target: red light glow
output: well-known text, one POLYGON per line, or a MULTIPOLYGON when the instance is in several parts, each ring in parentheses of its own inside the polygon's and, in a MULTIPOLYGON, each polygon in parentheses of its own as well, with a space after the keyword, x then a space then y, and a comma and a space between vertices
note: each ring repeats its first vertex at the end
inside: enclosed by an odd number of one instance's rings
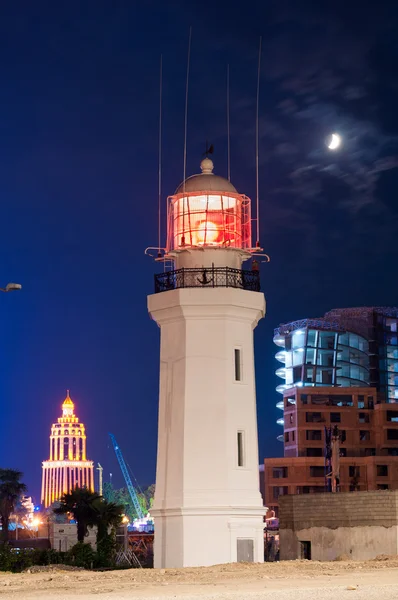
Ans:
POLYGON ((215 222, 209 221, 202 221, 199 225, 197 229, 196 233, 198 244, 202 244, 207 243, 212 244, 216 242, 219 235, 219 229, 215 222))

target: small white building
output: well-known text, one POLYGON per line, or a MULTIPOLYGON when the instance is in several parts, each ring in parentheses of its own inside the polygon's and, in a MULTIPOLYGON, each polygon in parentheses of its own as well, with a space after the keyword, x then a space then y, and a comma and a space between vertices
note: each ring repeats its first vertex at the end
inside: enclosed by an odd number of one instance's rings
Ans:
POLYGON ((250 199, 238 192, 228 180, 213 174, 213 162, 206 157, 201 164, 202 173, 188 178, 168 201, 168 221, 167 244, 164 259, 171 266, 155 278, 155 293, 147 298, 149 313, 161 328, 159 418, 156 487, 154 506, 151 512, 155 522, 154 565, 158 567, 202 566, 241 561, 263 562, 264 556, 264 509, 259 487, 258 448, 254 362, 253 332, 258 322, 265 314, 265 298, 260 291, 258 266, 255 261, 247 267, 242 266, 260 247, 252 248, 250 199))
MULTIPOLYGON (((50 540, 51 548, 57 551, 66 552, 72 548, 77 542, 77 525, 73 523, 67 523, 63 524, 55 523, 48 523, 48 535, 50 540)), ((85 543, 90 543, 94 550, 96 549, 96 527, 88 529, 88 535, 84 540, 85 543)), ((47 526, 43 526, 44 535, 47 526)))

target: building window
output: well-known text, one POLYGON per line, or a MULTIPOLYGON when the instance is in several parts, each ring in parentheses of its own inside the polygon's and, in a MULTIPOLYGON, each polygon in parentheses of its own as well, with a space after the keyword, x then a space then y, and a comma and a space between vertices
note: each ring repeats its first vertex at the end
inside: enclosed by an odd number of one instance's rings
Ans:
POLYGON ((374 409, 374 403, 373 396, 369 396, 368 399, 368 408, 370 409, 374 409))
POLYGON ((398 422, 398 411, 388 410, 386 414, 387 421, 390 422, 398 422))
POLYGON ((293 424, 293 414, 290 414, 289 417, 290 424, 293 424))
POLYGON ((307 394, 302 394, 301 396, 301 400, 302 404, 307 404, 308 402, 308 398, 307 394))
POLYGON ((322 457, 323 455, 323 449, 321 448, 307 448, 306 451, 306 456, 309 457, 322 457))
POLYGON ((295 431, 294 430, 290 433, 292 433, 292 440, 294 443, 295 439, 295 431))
POLYGON ((278 496, 287 495, 288 493, 288 487, 286 486, 281 487, 277 486, 279 487, 273 487, 273 499, 276 500, 280 497, 278 496))
POLYGON ((360 475, 360 468, 355 465, 351 465, 350 467, 349 465, 349 477, 359 477, 360 475))
POLYGON ((331 369, 319 368, 318 366, 316 374, 316 383, 320 383, 324 385, 332 385, 333 381, 333 370, 331 369))
POLYGON ((273 478, 287 478, 288 474, 288 468, 286 467, 274 467, 273 470, 273 475, 272 473, 273 478))
POLYGON ((375 456, 376 454, 376 449, 374 448, 365 448, 364 451, 364 456, 375 456))
POLYGON ((353 406, 353 400, 351 395, 337 395, 333 394, 330 398, 330 399, 328 403, 332 406, 353 406))
POLYGON ((289 437, 289 432, 285 432, 285 442, 289 442, 290 436, 289 437))
POLYGON ((334 412, 330 413, 330 419, 332 423, 340 423, 341 421, 341 413, 332 413, 334 412))
POLYGON ((322 431, 320 430, 307 430, 306 433, 306 439, 309 441, 321 441, 322 439, 322 431))
POLYGON ((398 456, 398 448, 388 448, 387 451, 388 455, 393 456, 398 456))
POLYGON ((370 431, 364 430, 360 430, 359 434, 359 438, 361 442, 364 441, 370 441, 370 431))
POLYGON ((380 477, 387 477, 388 475, 388 465, 377 465, 377 476, 380 477))
POLYGON ((360 409, 365 407, 365 396, 363 395, 359 395, 358 398, 358 408, 360 408, 360 409))
POLYGON ((368 413, 360 412, 359 415, 359 423, 369 423, 370 420, 369 415, 368 413))
POLYGON ((307 345, 311 347, 316 347, 317 343, 317 335, 318 331, 316 330, 308 330, 307 335, 307 345))
POLYGON ((319 493, 323 493, 326 491, 325 486, 321 486, 316 485, 312 486, 298 486, 296 489, 296 493, 299 494, 319 493))
POLYGON ((377 487, 378 490, 387 490, 389 489, 389 485, 387 484, 378 484, 377 487))
POLYGON ((347 449, 345 448, 340 448, 340 457, 346 457, 347 455, 347 449))
POLYGON ((321 395, 317 394, 318 395, 313 395, 311 398, 311 404, 316 405, 322 405, 327 406, 329 403, 329 397, 325 395, 321 395))
POLYGON ((237 434, 237 440, 238 460, 238 467, 244 467, 244 462, 245 458, 244 453, 244 432, 242 431, 238 431, 237 434))
POLYGON ((302 367, 300 366, 294 366, 293 371, 293 382, 296 383, 301 381, 302 377, 302 367))
POLYGON ((387 429, 387 440, 398 440, 398 429, 387 429))
POLYGON ((325 470, 323 466, 310 466, 310 477, 324 477, 325 475, 325 470))
POLYGON ((322 413, 318 412, 307 412, 306 415, 306 422, 323 422, 324 420, 322 417, 322 413))
POLYGON ((242 376, 241 370, 242 372, 241 365, 241 351, 239 348, 235 348, 234 351, 234 357, 235 377, 235 381, 241 381, 242 379, 241 374, 242 376))
POLYGON ((304 381, 307 383, 312 383, 314 380, 314 369, 311 367, 306 367, 305 370, 304 381))

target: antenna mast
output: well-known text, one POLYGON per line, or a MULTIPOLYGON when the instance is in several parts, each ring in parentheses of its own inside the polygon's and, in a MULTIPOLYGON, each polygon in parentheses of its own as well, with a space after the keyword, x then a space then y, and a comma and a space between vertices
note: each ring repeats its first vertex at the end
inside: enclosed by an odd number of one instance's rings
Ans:
POLYGON ((230 97, 230 93, 229 86, 230 88, 229 75, 229 63, 227 66, 227 165, 228 181, 232 180, 231 179, 230 174, 230 97))
POLYGON ((103 467, 102 467, 99 462, 98 465, 97 469, 99 472, 99 495, 102 496, 103 494, 103 467))
MULTIPOLYGON (((185 102, 185 110, 184 133, 184 150, 183 173, 183 190, 185 195, 186 166, 187 152, 187 126, 188 104, 189 79, 190 63, 191 46, 192 32, 192 27, 191 25, 189 32, 188 52, 187 63, 186 87, 185 102)), ((183 200, 183 218, 182 245, 186 244, 185 243, 185 200, 183 200)))
POLYGON ((161 168, 162 158, 162 73, 163 69, 162 60, 162 54, 160 57, 160 69, 159 92, 159 154, 158 177, 158 258, 162 257, 161 256, 160 247, 161 249, 161 182, 162 184, 161 178, 162 172, 161 168))
POLYGON ((258 65, 257 88, 256 116, 256 214, 256 247, 260 247, 259 236, 260 238, 259 223, 259 98, 260 80, 261 58, 262 41, 262 37, 260 36, 259 46, 258 65))

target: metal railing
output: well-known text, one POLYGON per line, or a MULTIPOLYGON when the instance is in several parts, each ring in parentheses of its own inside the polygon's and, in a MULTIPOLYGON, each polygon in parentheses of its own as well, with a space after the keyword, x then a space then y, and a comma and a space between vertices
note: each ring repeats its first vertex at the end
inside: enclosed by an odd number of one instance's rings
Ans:
POLYGON ((274 329, 274 336, 279 335, 285 335, 295 330, 308 328, 325 330, 337 332, 343 332, 347 330, 340 324, 336 321, 328 321, 322 318, 317 319, 303 319, 289 323, 281 324, 278 328, 274 329))
POLYGON ((213 288, 218 287, 243 289, 250 291, 260 291, 260 284, 259 271, 243 270, 227 267, 213 267, 206 268, 183 268, 155 275, 155 293, 158 293, 175 289, 199 287, 213 288))

